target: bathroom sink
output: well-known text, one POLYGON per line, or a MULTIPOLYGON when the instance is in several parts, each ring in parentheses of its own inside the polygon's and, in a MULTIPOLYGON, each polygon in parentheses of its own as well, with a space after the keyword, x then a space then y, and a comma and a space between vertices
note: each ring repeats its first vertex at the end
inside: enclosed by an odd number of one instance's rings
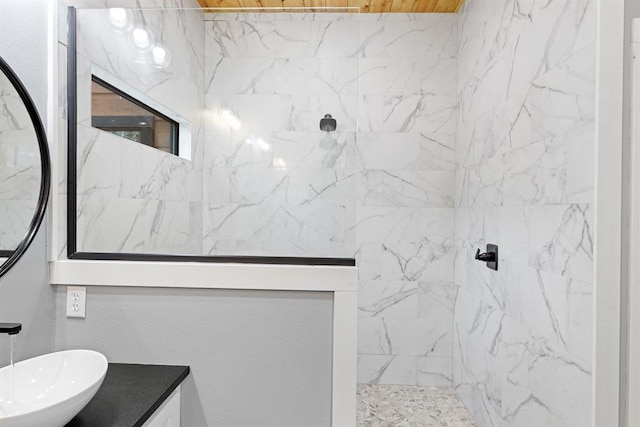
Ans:
POLYGON ((0 427, 61 427, 70 421, 93 397, 101 385, 106 374, 108 365, 106 357, 97 352, 88 350, 69 350, 44 355, 16 363, 14 368, 8 366, 0 369, 0 427))

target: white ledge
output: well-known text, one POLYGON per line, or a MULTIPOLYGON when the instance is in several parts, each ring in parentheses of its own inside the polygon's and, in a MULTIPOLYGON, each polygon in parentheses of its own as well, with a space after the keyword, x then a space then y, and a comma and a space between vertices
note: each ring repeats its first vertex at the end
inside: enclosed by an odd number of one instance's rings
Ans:
POLYGON ((61 260, 50 262, 50 278, 53 285, 75 285, 194 288, 272 290, 307 291, 357 291, 357 267, 331 266, 267 265, 259 264, 224 264, 185 262, 96 261, 85 260, 61 260))

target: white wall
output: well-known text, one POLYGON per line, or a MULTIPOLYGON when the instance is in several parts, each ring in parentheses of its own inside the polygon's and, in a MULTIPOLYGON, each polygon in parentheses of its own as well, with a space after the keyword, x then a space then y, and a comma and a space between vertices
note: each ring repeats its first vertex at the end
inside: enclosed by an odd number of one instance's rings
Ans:
POLYGON ((593 210, 595 90, 595 44, 596 14, 595 1, 583 0, 525 4, 512 0, 501 3, 481 0, 466 2, 460 14, 459 37, 456 220, 456 257, 455 279, 458 289, 454 319, 454 385, 479 426, 586 426, 590 424, 592 364, 593 210), (476 248, 484 249, 487 242, 500 245, 500 271, 494 272, 473 259, 476 248))
MULTIPOLYGON (((48 283, 48 271, 46 247, 46 219, 31 246, 24 256, 8 274, 0 278, 0 321, 22 322, 24 330, 19 334, 17 358, 22 359, 49 352, 53 349, 53 316, 54 294, 48 283)), ((15 71, 31 95, 46 127, 47 97, 47 11, 46 2, 41 0, 27 0, 23 1, 0 1, 0 55, 15 71)), ((9 362, 9 339, 5 336, 0 338, 0 367, 9 362)))
MULTIPOLYGON (((633 0, 625 0, 625 42, 624 75, 624 112, 622 129, 623 133, 622 177, 623 195, 622 224, 623 230, 629 230, 630 194, 630 170, 631 148, 631 96, 632 92, 631 75, 631 63, 632 59, 630 47, 631 39, 631 20, 640 16, 640 2, 633 0)), ((621 273, 622 277, 621 296, 621 378, 621 409, 622 425, 627 422, 627 411, 631 408, 626 398, 628 390, 628 365, 630 361, 628 357, 628 338, 629 331, 628 327, 629 305, 629 288, 630 284, 628 275, 630 262, 628 249, 629 245, 629 232, 622 232, 622 258, 621 273)))

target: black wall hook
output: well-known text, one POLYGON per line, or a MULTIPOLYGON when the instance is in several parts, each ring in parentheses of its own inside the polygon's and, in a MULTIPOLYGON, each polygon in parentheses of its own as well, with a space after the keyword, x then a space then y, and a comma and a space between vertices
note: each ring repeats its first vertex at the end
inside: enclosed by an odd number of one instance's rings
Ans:
POLYGON ((475 259, 486 263, 486 267, 498 271, 498 246, 494 244, 487 244, 486 248, 486 252, 482 253, 478 248, 475 257, 475 259))

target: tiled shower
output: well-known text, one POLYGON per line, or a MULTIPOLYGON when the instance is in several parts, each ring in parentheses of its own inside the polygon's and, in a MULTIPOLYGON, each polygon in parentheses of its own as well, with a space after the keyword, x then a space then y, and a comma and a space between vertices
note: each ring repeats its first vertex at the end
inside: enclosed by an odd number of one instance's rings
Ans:
MULTIPOLYGON (((190 159, 179 158, 90 130, 81 147, 79 241, 89 250, 217 255, 246 255, 355 258, 359 276, 358 381, 364 383, 453 386, 479 425, 587 425, 590 412, 594 121, 595 99, 595 1, 587 0, 524 4, 516 1, 468 0, 459 14, 255 13, 205 14, 198 10, 135 11, 172 51, 173 61, 167 69, 121 67, 119 53, 95 44, 100 25, 87 25, 79 44, 80 88, 95 66, 191 122, 190 159), (496 272, 473 260, 474 252, 492 242, 500 246, 500 269, 496 272), (97 235, 107 224, 131 218, 125 235, 97 235), (335 132, 319 131, 318 122, 328 112, 339 123, 335 132), (118 168, 120 174, 94 174, 118 168)), ((83 18, 97 11, 79 11, 80 32, 83 18)))

